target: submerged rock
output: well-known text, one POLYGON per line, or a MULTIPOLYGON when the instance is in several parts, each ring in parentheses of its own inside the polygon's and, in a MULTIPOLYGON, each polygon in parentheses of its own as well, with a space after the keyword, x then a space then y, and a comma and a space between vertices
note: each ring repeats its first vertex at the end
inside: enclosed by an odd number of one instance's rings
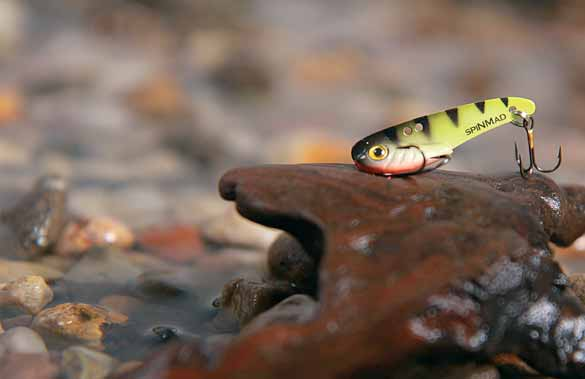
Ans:
POLYGON ((270 273, 274 278, 287 281, 296 288, 298 288, 304 292, 312 293, 316 290, 318 276, 316 263, 314 258, 309 255, 302 246, 299 241, 287 233, 282 233, 274 242, 270 247, 268 251, 268 266, 270 273))
POLYGON ((244 279, 235 279, 225 285, 220 297, 214 301, 214 306, 230 309, 242 325, 246 324, 257 315, 269 309, 282 300, 294 294, 295 292, 293 287, 286 283, 278 282, 257 282, 244 279))
MULTIPOLYGON (((304 323, 275 323, 234 340, 211 365, 194 355, 188 364, 190 378, 290 378, 307 377, 330 378, 403 377, 398 368, 412 358, 479 360, 506 352, 514 353, 541 372, 561 377, 585 377, 583 358, 585 307, 567 288, 568 280, 552 257, 548 241, 567 246, 585 232, 585 187, 561 187, 545 176, 533 175, 527 181, 516 174, 499 177, 488 177, 440 171, 390 180, 360 172, 350 165, 291 165, 237 169, 226 174, 219 185, 222 196, 235 202, 242 215, 262 224, 283 229, 296 238, 319 268, 318 312, 304 323)), ((158 357, 166 360, 169 367, 146 365, 132 379, 149 370, 171 379, 183 378, 186 366, 176 349, 158 357)), ((247 307, 254 298, 240 300, 247 307)))
POLYGON ((115 359, 106 354, 81 346, 73 346, 63 350, 62 363, 62 369, 67 379, 103 379, 112 372, 115 367, 116 363, 115 359))
POLYGON ((66 207, 67 183, 60 177, 49 176, 39 179, 32 190, 27 194, 12 208, 1 213, 0 238, 3 243, 3 255, 13 256, 19 258, 29 258, 45 252, 56 243, 62 231, 69 216, 66 207))
POLYGON ((62 233, 55 249, 56 254, 65 256, 82 254, 93 247, 105 247, 110 246, 118 248, 128 248, 134 243, 134 236, 131 230, 124 224, 117 220, 105 217, 96 217, 88 219, 80 219, 69 222, 62 233))
POLYGON ((126 316, 100 307, 84 304, 64 303, 51 308, 46 309, 37 315, 33 321, 32 328, 36 331, 45 336, 47 340, 58 346, 60 342, 73 341, 80 342, 95 348, 101 348, 106 329, 111 325, 124 323, 128 320, 126 316))
POLYGON ((174 225, 167 227, 151 227, 141 232, 137 239, 140 246, 148 252, 167 260, 181 263, 192 261, 203 253, 203 242, 199 230, 195 227, 187 225, 174 225))
POLYGON ((30 354, 43 353, 47 353, 47 348, 42 338, 35 332, 33 330, 26 327, 16 327, 8 330, 0 336, 0 357, 8 353, 26 353, 30 354))

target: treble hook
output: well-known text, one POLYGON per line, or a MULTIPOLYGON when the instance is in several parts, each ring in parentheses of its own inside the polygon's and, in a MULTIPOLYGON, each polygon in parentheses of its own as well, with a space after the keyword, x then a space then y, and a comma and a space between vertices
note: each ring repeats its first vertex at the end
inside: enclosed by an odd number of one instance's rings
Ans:
POLYGON ((559 168, 562 162, 562 147, 559 147, 557 158, 559 158, 555 166, 551 169, 543 169, 537 164, 535 156, 534 138, 534 134, 533 130, 534 126, 534 119, 526 114, 527 113, 518 110, 514 107, 510 107, 510 111, 513 115, 518 116, 523 120, 520 124, 517 120, 512 121, 513 124, 524 129, 526 133, 528 142, 529 152, 529 164, 528 168, 524 168, 523 165, 522 158, 518 151, 518 146, 516 142, 514 143, 515 149, 515 155, 516 161, 520 169, 521 176, 526 179, 533 172, 533 168, 542 173, 549 173, 553 172, 559 168))

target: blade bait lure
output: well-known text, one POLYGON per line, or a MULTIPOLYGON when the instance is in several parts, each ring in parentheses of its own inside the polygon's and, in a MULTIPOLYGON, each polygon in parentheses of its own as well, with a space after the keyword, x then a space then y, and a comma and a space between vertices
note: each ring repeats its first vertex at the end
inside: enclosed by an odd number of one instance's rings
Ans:
POLYGON ((541 169, 536 162, 534 150, 534 137, 533 133, 535 105, 531 100, 518 97, 502 97, 463 105, 443 111, 424 116, 387 128, 362 139, 353 146, 351 154, 354 162, 358 169, 370 173, 389 176, 394 175, 414 174, 424 171, 435 169, 449 162, 454 149, 464 143, 500 126, 510 123, 524 129, 526 133, 529 147, 529 167, 524 169, 521 157, 515 144, 516 159, 521 175, 526 178, 535 169, 542 172, 552 172, 560 166, 562 159, 562 150, 559 148, 558 161, 555 167, 549 170, 541 169))

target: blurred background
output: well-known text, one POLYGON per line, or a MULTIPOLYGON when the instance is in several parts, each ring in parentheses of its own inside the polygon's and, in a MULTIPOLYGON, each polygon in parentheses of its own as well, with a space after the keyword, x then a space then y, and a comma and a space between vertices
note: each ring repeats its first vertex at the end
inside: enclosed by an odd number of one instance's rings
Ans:
MULTIPOLYGON (((164 222, 197 222, 223 210, 225 205, 216 193, 217 180, 225 170, 237 166, 266 163, 321 162, 350 162, 349 151, 355 140, 389 125, 465 103, 501 96, 523 96, 536 100, 536 146, 542 166, 553 165, 558 144, 564 146, 564 165, 552 176, 559 181, 585 184, 585 126, 585 4, 576 0, 543 1, 367 0, 99 0, 0 0, 0 170, 4 192, 24 190, 40 173, 64 174, 72 183, 71 206, 85 215, 109 214, 135 227, 164 222)), ((458 149, 447 169, 491 173, 517 170, 512 149, 515 138, 526 148, 522 130, 510 126, 498 129, 458 149)))

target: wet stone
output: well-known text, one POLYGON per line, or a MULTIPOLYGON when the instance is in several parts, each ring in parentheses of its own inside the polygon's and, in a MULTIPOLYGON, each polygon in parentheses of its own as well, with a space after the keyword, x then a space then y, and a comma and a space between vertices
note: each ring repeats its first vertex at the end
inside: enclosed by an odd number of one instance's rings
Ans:
POLYGON ((176 328, 163 326, 157 326, 152 329, 153 333, 159 338, 161 342, 165 342, 169 341, 178 337, 177 334, 178 332, 176 328))
POLYGON ((317 283, 317 269, 315 259, 310 256, 296 239, 287 233, 283 233, 273 242, 268 251, 268 265, 270 273, 274 278, 288 281, 302 292, 314 293, 317 283))
POLYGON ((137 239, 140 247, 146 251, 162 258, 177 262, 191 262, 203 253, 203 242, 199 230, 194 227, 186 225, 174 225, 169 227, 152 227, 140 232, 137 239))
POLYGON ((31 329, 24 327, 16 327, 6 331, 6 332, 0 335, 0 357, 1 357, 9 353, 26 353, 30 354, 43 353, 47 353, 47 349, 43 340, 38 334, 31 329))
POLYGON ((241 279, 235 279, 225 285, 220 297, 214 301, 214 306, 230 309, 239 321, 241 325, 245 325, 257 315, 269 309, 282 300, 294 294, 294 288, 284 282, 258 282, 241 279))
POLYGON ((32 328, 43 336, 48 343, 59 345, 71 341, 76 341, 95 348, 101 348, 105 333, 109 327, 115 324, 123 324, 128 320, 126 316, 103 308, 81 303, 64 303, 51 308, 46 309, 37 315, 33 321, 32 328))
POLYGON ((66 379, 104 379, 112 372, 117 364, 115 359, 106 354, 93 350, 83 346, 73 346, 64 350, 62 356, 62 369, 66 379))
POLYGON ((97 217, 86 219, 79 219, 69 222, 62 233, 55 249, 55 253, 64 256, 77 255, 82 254, 94 247, 106 247, 110 246, 121 249, 128 248, 134 243, 134 236, 131 230, 125 225, 119 221, 105 217, 97 217))
POLYGON ((3 228, 0 228, 0 237, 5 239, 10 249, 3 249, 5 255, 21 258, 29 258, 45 252, 56 243, 62 231, 69 216, 66 207, 67 184, 62 178, 50 176, 39 179, 31 191, 23 196, 19 202, 12 208, 3 212, 1 218, 3 228), (15 234, 13 238, 9 231, 15 234))
POLYGON ((157 325, 147 329, 144 334, 144 340, 147 345, 154 347, 173 342, 184 341, 182 342, 198 340, 200 339, 199 335, 191 333, 176 325, 157 325))
POLYGON ((35 314, 39 312, 49 303, 53 300, 53 292, 42 277, 38 276, 26 276, 7 283, 0 283, 0 305, 10 305, 18 307, 28 313, 35 314))

